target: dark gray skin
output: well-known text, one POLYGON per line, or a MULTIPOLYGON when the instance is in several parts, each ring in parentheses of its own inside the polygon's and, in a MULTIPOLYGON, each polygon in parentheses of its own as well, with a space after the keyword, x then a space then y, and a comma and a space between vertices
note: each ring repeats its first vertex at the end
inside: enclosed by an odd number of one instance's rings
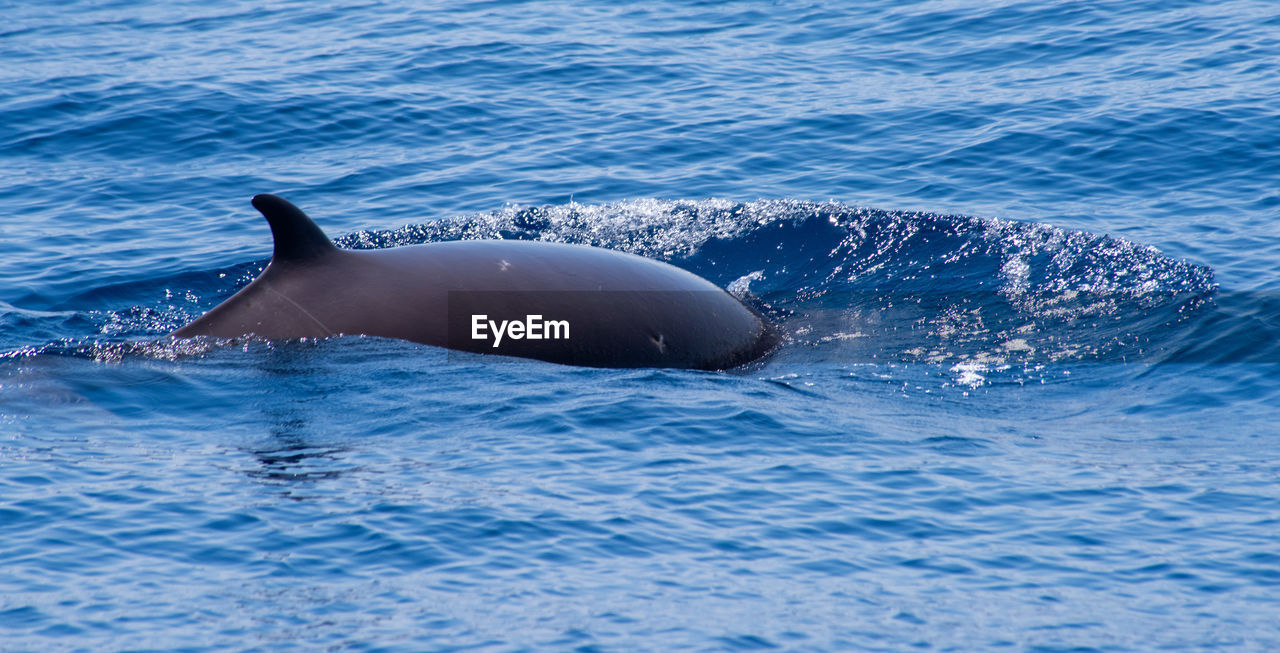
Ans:
POLYGON ((774 331, 762 317, 730 294, 698 276, 665 263, 601 248, 528 241, 457 241, 379 250, 354 251, 337 249, 313 221, 294 205, 274 195, 257 195, 252 202, 270 223, 275 243, 272 261, 257 279, 200 318, 171 334, 177 338, 257 336, 272 339, 358 335, 386 337, 460 350, 533 358, 557 363, 597 367, 642 367, 724 369, 744 364, 765 355, 776 342, 774 331), (518 321, 532 315, 568 323, 568 338, 520 339, 508 336, 495 348, 491 330, 486 326, 487 339, 473 339, 474 315, 518 321))

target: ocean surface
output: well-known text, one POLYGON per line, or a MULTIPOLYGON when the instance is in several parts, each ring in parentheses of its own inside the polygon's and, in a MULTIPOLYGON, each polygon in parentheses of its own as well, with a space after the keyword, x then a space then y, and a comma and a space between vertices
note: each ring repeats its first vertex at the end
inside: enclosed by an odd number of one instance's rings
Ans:
POLYGON ((1280 650, 1280 4, 1268 1, 918 2, 183 2, 0 2, 0 651, 906 651, 1280 650), (167 334, 230 296, 266 265, 271 233, 248 199, 272 192, 299 204, 343 247, 376 248, 467 238, 520 238, 596 245, 665 260, 730 289, 776 322, 784 341, 767 359, 725 372, 592 369, 474 355, 365 336, 301 341, 173 341, 167 334))

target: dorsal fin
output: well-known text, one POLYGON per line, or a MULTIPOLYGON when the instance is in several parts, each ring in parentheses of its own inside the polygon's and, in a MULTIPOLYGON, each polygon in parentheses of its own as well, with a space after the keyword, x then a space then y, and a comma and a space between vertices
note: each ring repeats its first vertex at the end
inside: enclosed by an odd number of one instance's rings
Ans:
POLYGON ((267 220, 272 231, 274 242, 273 261, 301 261, 319 257, 337 249, 320 228, 301 210, 289 202, 277 196, 268 194, 259 194, 252 198, 252 205, 260 211, 267 220))

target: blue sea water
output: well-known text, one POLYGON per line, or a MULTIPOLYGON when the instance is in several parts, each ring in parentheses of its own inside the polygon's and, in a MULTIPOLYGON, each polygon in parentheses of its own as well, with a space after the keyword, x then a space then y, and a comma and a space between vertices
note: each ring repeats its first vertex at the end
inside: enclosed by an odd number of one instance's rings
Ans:
POLYGON ((1280 106, 1280 7, 1271 2, 762 2, 167 2, 0 2, 0 550, 0 649, 7 651, 554 650, 781 650, 1272 651, 1280 642, 1280 106), (164 336, 247 284, 270 257, 270 233, 247 199, 266 191, 294 200, 345 247, 381 247, 464 238, 524 238, 600 245, 672 262, 744 295, 777 321, 785 341, 767 360, 726 372, 591 369, 472 356, 372 337, 286 342, 174 342, 164 336))

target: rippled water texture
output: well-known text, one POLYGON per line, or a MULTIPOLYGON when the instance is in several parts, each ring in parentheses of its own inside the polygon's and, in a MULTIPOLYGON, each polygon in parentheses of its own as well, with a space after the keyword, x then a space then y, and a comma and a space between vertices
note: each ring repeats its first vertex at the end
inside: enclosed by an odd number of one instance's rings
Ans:
POLYGON ((219 650, 1275 650, 1280 648, 1280 457, 1276 452, 1280 397, 1280 68, 1280 13, 1272 2, 777 3, 142 3, 0 3, 0 646, 0 650, 219 650), (176 343, 164 336, 248 283, 268 261, 271 234, 247 199, 265 191, 294 200, 344 248, 381 248, 468 238, 517 238, 596 245, 670 261, 742 296, 776 322, 784 342, 768 359, 725 373, 588 369, 470 355, 377 338, 176 343))

